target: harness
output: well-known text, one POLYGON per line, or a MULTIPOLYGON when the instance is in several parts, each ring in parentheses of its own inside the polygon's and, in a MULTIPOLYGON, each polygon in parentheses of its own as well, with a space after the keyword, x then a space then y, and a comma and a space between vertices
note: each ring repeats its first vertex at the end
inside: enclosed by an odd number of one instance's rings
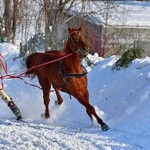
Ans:
POLYGON ((60 60, 60 66, 59 71, 61 75, 63 81, 65 81, 66 78, 71 78, 72 77, 79 78, 86 75, 87 73, 87 72, 86 68, 82 65, 81 66, 83 70, 83 72, 81 73, 72 73, 66 74, 64 68, 63 64, 63 60, 60 60))
MULTIPOLYGON (((79 78, 86 75, 87 73, 87 71, 85 67, 81 65, 81 67, 83 71, 82 73, 65 73, 65 67, 64 69, 63 59, 68 57, 75 53, 80 53, 80 56, 83 57, 88 54, 87 53, 86 50, 81 48, 78 49, 77 46, 72 43, 71 36, 70 38, 69 36, 68 41, 70 41, 70 46, 73 48, 71 48, 73 52, 74 53, 69 53, 69 54, 64 56, 61 58, 53 60, 49 62, 49 61, 42 64, 36 65, 35 67, 35 63, 32 67, 16 76, 12 74, 10 75, 8 74, 7 69, 7 64, 4 66, 3 67, 6 74, 6 76, 2 76, 0 73, 0 79, 3 80, 3 78, 17 78, 22 80, 27 84, 38 88, 41 89, 41 88, 35 85, 27 83, 22 77, 25 77, 26 72, 30 71, 37 68, 42 67, 42 66, 50 64, 54 62, 59 61, 60 65, 59 66, 59 70, 60 76, 62 80, 62 87, 66 89, 68 91, 69 95, 70 93, 67 87, 66 80, 67 78, 76 77, 74 78, 79 78)), ((80 33, 73 31, 70 35, 74 33, 75 34, 78 36, 77 41, 78 43, 79 37, 81 37, 80 33)), ((50 54, 44 53, 42 53, 48 55, 50 54)), ((1 53, 0 55, 1 57, 1 53)), ((3 85, 3 82, 2 83, 3 85)))
POLYGON ((86 69, 82 64, 81 67, 83 70, 83 72, 81 73, 68 73, 70 74, 65 73, 64 64, 63 63, 63 59, 60 60, 59 71, 62 81, 62 87, 64 87, 67 91, 70 97, 71 100, 71 95, 69 89, 67 88, 66 79, 69 78, 76 77, 74 78, 79 78, 84 76, 88 73, 86 69))

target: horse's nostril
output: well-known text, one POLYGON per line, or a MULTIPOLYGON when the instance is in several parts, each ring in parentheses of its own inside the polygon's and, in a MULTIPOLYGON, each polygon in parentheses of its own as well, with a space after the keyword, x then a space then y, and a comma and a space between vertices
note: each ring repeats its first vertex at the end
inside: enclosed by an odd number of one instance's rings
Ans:
POLYGON ((82 50, 85 50, 85 46, 82 46, 82 50))

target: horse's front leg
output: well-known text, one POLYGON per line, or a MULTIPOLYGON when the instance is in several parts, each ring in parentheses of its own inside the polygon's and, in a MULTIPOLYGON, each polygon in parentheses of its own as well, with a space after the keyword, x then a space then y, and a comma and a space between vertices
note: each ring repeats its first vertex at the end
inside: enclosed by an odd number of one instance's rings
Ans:
POLYGON ((75 97, 76 97, 79 102, 86 107, 86 111, 87 113, 90 117, 92 120, 92 116, 94 116, 99 124, 101 125, 101 129, 104 131, 105 131, 109 130, 109 126, 105 123, 103 121, 97 114, 94 108, 89 102, 89 93, 87 89, 83 91, 86 91, 82 93, 84 93, 83 96, 80 92, 76 93, 75 97))

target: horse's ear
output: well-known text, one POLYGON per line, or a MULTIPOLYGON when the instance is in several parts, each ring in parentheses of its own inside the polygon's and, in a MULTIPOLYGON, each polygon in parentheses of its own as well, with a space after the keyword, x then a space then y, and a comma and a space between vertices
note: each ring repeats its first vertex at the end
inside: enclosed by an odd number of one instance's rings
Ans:
POLYGON ((78 31, 82 31, 82 25, 81 25, 78 30, 78 31))
POLYGON ((68 29, 68 30, 70 34, 72 30, 69 26, 68 29))

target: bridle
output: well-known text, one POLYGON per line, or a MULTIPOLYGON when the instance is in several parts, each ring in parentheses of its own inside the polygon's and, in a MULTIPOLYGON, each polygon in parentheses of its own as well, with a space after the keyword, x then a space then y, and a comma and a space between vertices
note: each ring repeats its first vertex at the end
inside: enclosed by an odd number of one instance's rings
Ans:
MULTIPOLYGON (((85 49, 77 49, 77 45, 75 48, 74 45, 72 43, 71 39, 71 35, 74 34, 76 34, 78 38, 77 39, 77 44, 80 36, 82 39, 82 37, 81 33, 77 31, 72 31, 74 32, 71 32, 68 38, 68 41, 69 39, 71 46, 72 44, 73 49, 73 53, 80 53, 81 57, 80 55, 81 60, 83 58, 88 54, 85 49)), ((63 61, 61 61, 61 65, 59 66, 61 66, 61 70, 64 80, 65 78, 76 77, 81 77, 86 75, 87 73, 87 69, 86 71, 85 66, 84 68, 82 64, 81 66, 83 70, 83 72, 82 73, 72 74, 66 74, 64 73, 64 69, 62 69, 63 67, 63 61)))
POLYGON ((80 53, 81 54, 81 58, 84 58, 88 53, 85 49, 81 48, 78 48, 78 44, 80 36, 82 39, 82 37, 81 33, 77 31, 72 31, 74 32, 71 32, 68 38, 69 43, 70 42, 72 49, 73 53, 80 53), (72 37, 71 39, 72 34, 76 34, 77 38, 76 42, 77 42, 76 46, 74 46, 74 44, 72 42, 72 37))
POLYGON ((82 37, 80 33, 78 31, 74 31, 71 33, 70 34, 68 38, 68 42, 69 40, 71 45, 74 49, 77 49, 77 45, 76 43, 76 48, 72 43, 71 36, 72 34, 76 34, 78 38, 77 39, 77 44, 80 36, 81 37, 82 37))

